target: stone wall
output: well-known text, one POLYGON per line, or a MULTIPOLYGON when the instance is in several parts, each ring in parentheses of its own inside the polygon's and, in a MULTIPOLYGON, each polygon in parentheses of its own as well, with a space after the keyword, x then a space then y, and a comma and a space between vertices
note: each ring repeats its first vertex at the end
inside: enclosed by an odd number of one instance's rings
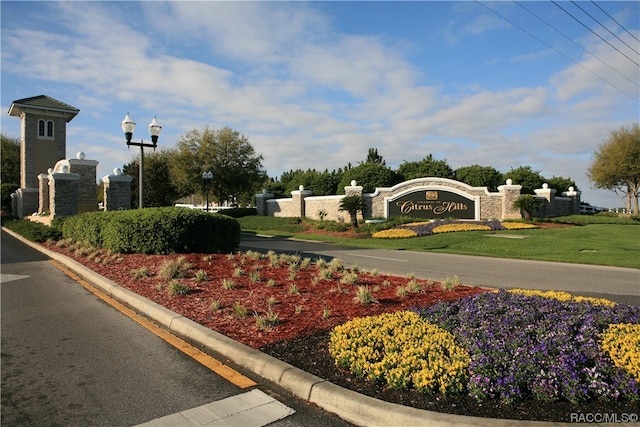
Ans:
MULTIPOLYGON (((522 218, 521 213, 512 207, 514 201, 520 197, 521 186, 513 184, 511 180, 507 180, 506 184, 498 187, 498 192, 490 193, 486 187, 473 187, 461 182, 443 178, 420 178, 401 183, 389 188, 377 188, 373 193, 363 194, 363 188, 353 181, 350 186, 345 187, 345 195, 362 195, 365 207, 359 218, 364 219, 390 217, 389 207, 395 200, 415 193, 426 194, 431 193, 437 199, 423 203, 424 210, 430 209, 438 203, 449 203, 450 210, 443 209, 441 218, 455 217, 455 202, 439 202, 437 198, 442 194, 448 194, 464 202, 457 205, 469 205, 468 218, 463 216, 458 218, 481 220, 499 219, 500 220, 522 218), (426 205, 432 203, 431 207, 426 205)), ((323 196, 312 196, 310 191, 301 186, 300 189, 292 192, 292 198, 273 199, 271 195, 265 192, 256 195, 258 215, 290 217, 307 217, 313 219, 321 219, 320 212, 325 213, 324 220, 347 221, 349 214, 338 209, 343 195, 323 196)), ((563 194, 564 197, 555 197, 555 190, 549 190, 545 183, 544 189, 536 190, 538 199, 545 200, 545 206, 537 212, 537 216, 551 216, 580 214, 580 193, 572 190, 563 194)), ((409 210, 407 216, 420 216, 414 214, 409 210)))

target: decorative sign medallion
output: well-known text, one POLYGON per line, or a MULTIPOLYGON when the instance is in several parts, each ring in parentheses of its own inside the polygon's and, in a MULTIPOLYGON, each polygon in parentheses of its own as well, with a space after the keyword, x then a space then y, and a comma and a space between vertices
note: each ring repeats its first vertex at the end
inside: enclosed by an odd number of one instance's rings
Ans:
POLYGON ((388 202, 388 216, 399 216, 399 215, 430 219, 450 218, 465 219, 475 219, 475 201, 455 193, 441 190, 419 190, 404 194, 400 197, 388 202))

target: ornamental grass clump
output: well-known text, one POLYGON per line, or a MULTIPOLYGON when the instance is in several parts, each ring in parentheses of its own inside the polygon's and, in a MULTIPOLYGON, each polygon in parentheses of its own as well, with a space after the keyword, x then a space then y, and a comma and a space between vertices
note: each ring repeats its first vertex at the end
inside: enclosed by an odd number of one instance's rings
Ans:
POLYGON ((330 338, 329 351, 337 366, 349 369, 357 375, 375 382, 381 382, 397 389, 413 388, 425 393, 456 393, 463 391, 468 379, 469 354, 461 347, 456 344, 453 335, 425 320, 415 313, 406 310, 374 316, 356 318, 333 329, 330 338))
POLYGON ((600 343, 601 334, 612 324, 624 323, 640 325, 640 307, 621 304, 610 306, 585 301, 563 300, 558 299, 503 291, 480 294, 474 297, 451 302, 440 302, 419 312, 423 318, 452 333, 456 339, 470 354, 468 393, 477 400, 498 399, 508 403, 531 398, 541 401, 567 400, 573 403, 595 400, 639 400, 640 385, 630 372, 617 366, 600 343))

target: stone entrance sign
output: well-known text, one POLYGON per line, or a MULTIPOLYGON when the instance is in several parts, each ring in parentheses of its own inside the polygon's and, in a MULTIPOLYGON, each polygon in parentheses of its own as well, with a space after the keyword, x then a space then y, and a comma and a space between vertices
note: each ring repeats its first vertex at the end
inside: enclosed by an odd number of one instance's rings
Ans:
POLYGON ((426 190, 422 189, 403 194, 399 197, 387 200, 387 212, 389 217, 401 215, 429 219, 452 218, 461 219, 476 219, 477 215, 476 210, 476 200, 456 193, 451 191, 436 189, 426 190))

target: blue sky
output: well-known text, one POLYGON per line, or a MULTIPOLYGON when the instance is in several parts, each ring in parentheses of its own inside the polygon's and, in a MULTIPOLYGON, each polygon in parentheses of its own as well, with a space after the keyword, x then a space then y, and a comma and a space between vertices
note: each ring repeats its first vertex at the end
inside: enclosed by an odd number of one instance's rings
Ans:
POLYGON ((98 179, 137 157, 138 150, 127 150, 120 126, 127 111, 138 125, 133 139, 149 139, 146 127, 155 115, 163 128, 158 145, 170 149, 187 130, 227 126, 244 134, 263 157, 267 173, 274 178, 291 169, 335 169, 364 160, 369 147, 377 148, 389 167, 396 168, 404 161, 418 161, 430 153, 455 168, 477 164, 504 171, 527 164, 547 177, 558 176, 575 179, 585 202, 605 207, 622 205, 615 193, 593 189, 585 174, 595 149, 615 129, 640 121, 640 34, 640 2, 584 1, 460 2, 183 2, 1 2, 1 33, 2 133, 19 137, 20 120, 7 114, 13 100, 44 94, 81 109, 79 115, 67 125, 67 157, 84 150, 88 159, 99 160, 98 179))

